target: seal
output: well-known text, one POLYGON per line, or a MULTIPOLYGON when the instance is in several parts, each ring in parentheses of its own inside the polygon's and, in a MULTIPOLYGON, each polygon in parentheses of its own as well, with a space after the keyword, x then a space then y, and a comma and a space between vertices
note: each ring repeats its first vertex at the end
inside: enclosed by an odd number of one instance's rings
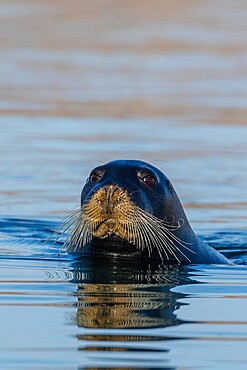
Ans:
POLYGON ((192 263, 215 264, 228 264, 229 262, 224 256, 203 242, 200 238, 196 236, 187 218, 183 207, 173 186, 165 174, 151 164, 137 160, 115 160, 97 167, 92 170, 81 193, 81 205, 80 209, 71 213, 65 220, 59 231, 60 235, 67 232, 68 236, 64 243, 64 247, 70 252, 85 253, 122 258, 158 260, 164 264, 188 264, 192 263))

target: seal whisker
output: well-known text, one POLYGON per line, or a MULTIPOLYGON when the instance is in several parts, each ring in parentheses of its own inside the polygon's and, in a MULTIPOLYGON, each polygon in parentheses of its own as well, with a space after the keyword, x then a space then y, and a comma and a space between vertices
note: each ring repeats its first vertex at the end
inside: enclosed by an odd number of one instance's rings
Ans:
POLYGON ((78 235, 81 233, 84 223, 83 216, 82 214, 79 214, 78 217, 75 222, 71 236, 71 240, 77 240, 78 235))
POLYGON ((175 258, 180 264, 181 262, 175 252, 177 250, 187 259, 188 259, 182 251, 181 253, 181 251, 169 236, 165 233, 167 231, 165 230, 159 230, 157 236, 160 237, 161 242, 163 242, 166 246, 169 251, 175 258))
POLYGON ((74 238, 72 238, 69 247, 75 245, 74 251, 81 250, 81 249, 84 245, 85 236, 87 233, 87 227, 86 222, 82 222, 81 224, 78 222, 77 226, 76 226, 74 238))
MULTIPOLYGON (((145 234, 147 236, 148 240, 150 240, 150 236, 152 237, 151 240, 152 243, 156 245, 157 245, 155 237, 155 233, 153 229, 154 228, 151 228, 149 223, 147 222, 147 218, 142 216, 144 215, 142 214, 138 214, 140 220, 142 220, 142 230, 145 234), (149 230, 149 234, 148 232, 149 230)), ((149 242, 148 243, 149 245, 149 242)))
MULTIPOLYGON (((147 224, 145 219, 144 219, 141 214, 138 221, 139 221, 140 229, 141 236, 144 236, 145 247, 149 250, 148 251, 149 256, 152 256, 152 246, 154 246, 156 248, 161 259, 162 261, 163 259, 162 254, 161 254, 159 246, 157 243, 157 241, 155 238, 154 233, 152 228, 149 228, 149 225, 147 224)), ((144 246, 144 244, 142 248, 143 250, 144 246)))
POLYGON ((68 216, 63 219, 61 224, 59 228, 55 230, 51 236, 48 238, 51 239, 54 235, 58 235, 54 242, 54 244, 69 230, 71 229, 74 223, 75 223, 80 212, 80 210, 76 210, 78 211, 72 211, 68 216))
MULTIPOLYGON (((142 210, 140 210, 144 217, 147 217, 150 223, 154 222, 154 225, 157 229, 157 225, 159 225, 161 230, 165 231, 167 234, 179 244, 183 247, 189 251, 193 252, 191 253, 196 253, 193 251, 184 244, 190 245, 194 244, 191 242, 187 242, 181 239, 172 233, 171 230, 170 230, 165 227, 164 228, 163 220, 162 222, 154 216, 149 214, 142 210)), ((179 224, 180 226, 178 227, 182 227, 183 223, 180 222, 179 224)), ((178 230, 178 228, 175 229, 178 230)), ((181 219, 180 220, 181 222, 181 219)))
MULTIPOLYGON (((150 225, 147 221, 147 218, 142 216, 145 216, 142 214, 140 214, 139 217, 142 221, 143 229, 144 231, 148 237, 149 239, 150 235, 152 237, 151 241, 151 245, 154 244, 154 245, 158 251, 158 252, 160 255, 160 257, 162 257, 160 253, 160 248, 157 242, 156 237, 155 231, 157 231, 150 227, 150 225), (149 234, 148 232, 149 230, 149 234)), ((164 251, 166 255, 166 258, 169 259, 169 257, 165 249, 164 251)), ((146 217, 146 214, 145 215, 146 217)), ((149 243, 148 244, 149 246, 149 243)))
POLYGON ((190 245, 194 244, 191 242, 187 242, 182 240, 168 230, 165 230, 170 237, 180 245, 184 248, 191 252, 195 254, 196 252, 187 247, 185 244, 190 245))
POLYGON ((142 251, 144 250, 144 246, 147 246, 149 256, 151 257, 152 253, 152 248, 150 244, 150 239, 148 234, 147 234, 145 225, 142 221, 142 218, 137 219, 136 217, 136 222, 138 226, 138 234, 141 242, 142 248, 141 246, 142 251))
POLYGON ((132 234, 134 237, 134 244, 136 244, 138 250, 143 250, 142 235, 141 230, 140 226, 141 228, 140 220, 137 220, 135 215, 135 217, 134 218, 136 226, 135 231, 133 226, 134 224, 133 222, 131 227, 132 229, 132 234))
POLYGON ((175 250, 179 251, 190 263, 190 260, 181 250, 174 242, 172 239, 170 239, 166 234, 166 237, 170 244, 172 248, 173 248, 172 251, 173 255, 179 260, 177 256, 175 254, 173 250, 174 249, 175 250))
POLYGON ((84 214, 84 208, 82 207, 74 216, 70 221, 69 224, 65 224, 66 227, 63 232, 64 234, 68 229, 70 230, 72 229, 71 233, 69 234, 64 243, 62 249, 66 249, 67 251, 71 248, 73 247, 72 251, 75 251, 82 248, 84 245, 84 238, 88 233, 88 225, 85 219, 84 214))
MULTIPOLYGON (((143 218, 150 223, 146 223, 145 226, 147 227, 154 238, 152 240, 158 251, 159 245, 156 239, 158 238, 161 243, 162 250, 163 250, 166 255, 167 259, 169 259, 169 258, 166 252, 166 248, 169 252, 169 253, 173 255, 180 264, 180 261, 176 254, 175 254, 174 250, 178 250, 184 257, 188 259, 185 255, 166 234, 166 230, 162 224, 158 223, 154 223, 154 217, 149 218, 149 214, 141 210, 141 218, 143 218), (149 227, 152 225, 153 229, 149 227)), ((177 238, 178 239, 181 246, 184 246, 181 241, 177 238)), ((188 250, 190 248, 184 247, 188 250)))
POLYGON ((68 229, 70 229, 71 225, 76 221, 74 220, 69 220, 69 222, 67 219, 63 220, 61 226, 53 232, 53 233, 50 238, 55 235, 59 235, 58 236, 54 242, 55 243, 61 238, 68 229))

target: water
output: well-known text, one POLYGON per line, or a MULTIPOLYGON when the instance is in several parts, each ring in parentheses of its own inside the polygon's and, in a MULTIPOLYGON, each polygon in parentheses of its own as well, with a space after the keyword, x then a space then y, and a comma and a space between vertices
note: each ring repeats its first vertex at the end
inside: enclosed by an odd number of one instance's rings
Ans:
POLYGON ((246 369, 247 316, 246 175, 246 111, 247 9, 244 1, 193 1, 179 2, 141 1, 122 2, 92 1, 53 1, 0 1, 1 28, 0 99, 0 151, 1 165, 0 210, 0 369, 76 369, 87 368, 246 369), (59 253, 61 245, 44 242, 65 215, 79 204, 80 190, 92 167, 115 158, 137 158, 153 163, 168 175, 181 198, 189 219, 195 230, 203 239, 236 263, 232 266, 206 266, 172 267, 75 258, 71 255, 59 253))

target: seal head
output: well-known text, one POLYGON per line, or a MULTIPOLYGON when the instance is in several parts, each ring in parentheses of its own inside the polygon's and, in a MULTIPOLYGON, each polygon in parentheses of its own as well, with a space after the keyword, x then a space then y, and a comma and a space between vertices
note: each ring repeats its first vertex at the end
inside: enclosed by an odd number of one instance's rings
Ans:
POLYGON ((188 221, 180 201, 169 179, 159 170, 146 162, 134 160, 115 160, 104 165, 98 166, 92 170, 81 193, 81 208, 70 216, 65 222, 65 226, 69 232, 69 236, 65 244, 68 250, 74 252, 109 255, 116 257, 139 258, 158 259, 167 264, 178 263, 227 263, 227 259, 219 253, 202 242, 194 233, 188 221))

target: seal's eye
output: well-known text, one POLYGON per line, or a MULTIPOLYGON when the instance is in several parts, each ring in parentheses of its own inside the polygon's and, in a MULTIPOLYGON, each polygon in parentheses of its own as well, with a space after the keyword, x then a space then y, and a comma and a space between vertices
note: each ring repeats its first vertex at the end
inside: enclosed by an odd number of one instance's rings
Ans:
POLYGON ((154 186, 156 184, 156 180, 153 176, 149 175, 145 176, 142 178, 142 182, 143 181, 149 186, 154 186))
POLYGON ((92 173, 91 173, 90 177, 90 181, 91 183, 95 183, 100 180, 101 176, 98 174, 94 172, 92 173))
POLYGON ((149 186, 153 186, 156 185, 157 181, 156 177, 153 175, 149 173, 138 173, 138 175, 139 179, 147 185, 149 186))

